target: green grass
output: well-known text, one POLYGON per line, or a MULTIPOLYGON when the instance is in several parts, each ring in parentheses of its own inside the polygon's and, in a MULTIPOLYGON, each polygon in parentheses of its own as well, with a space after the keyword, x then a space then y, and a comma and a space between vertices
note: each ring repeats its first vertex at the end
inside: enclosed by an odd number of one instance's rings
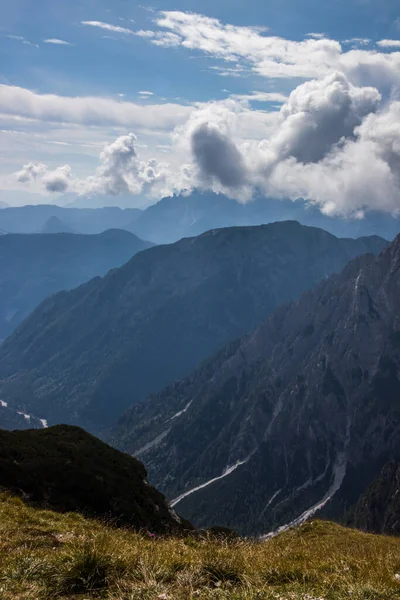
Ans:
POLYGON ((264 543, 239 539, 220 539, 209 536, 185 538, 152 538, 123 529, 116 529, 73 513, 63 514, 30 508, 20 500, 4 494, 0 496, 0 600, 32 600, 105 598, 111 600, 184 600, 188 599, 211 600, 388 600, 400 597, 400 546, 400 539, 369 535, 343 528, 333 523, 314 521, 264 543))

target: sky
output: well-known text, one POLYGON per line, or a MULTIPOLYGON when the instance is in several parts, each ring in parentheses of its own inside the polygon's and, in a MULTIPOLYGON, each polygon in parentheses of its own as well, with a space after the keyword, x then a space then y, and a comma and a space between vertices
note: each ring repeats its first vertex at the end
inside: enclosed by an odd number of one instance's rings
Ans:
POLYGON ((398 0, 249 0, 155 0, 149 4, 128 0, 12 0, 0 0, 2 18, 0 28, 0 200, 13 204, 63 201, 79 196, 89 202, 143 207, 165 196, 201 189, 223 193, 239 202, 248 202, 257 194, 277 198, 306 199, 327 214, 362 218, 368 210, 376 209, 396 214, 400 209, 400 8, 398 0))

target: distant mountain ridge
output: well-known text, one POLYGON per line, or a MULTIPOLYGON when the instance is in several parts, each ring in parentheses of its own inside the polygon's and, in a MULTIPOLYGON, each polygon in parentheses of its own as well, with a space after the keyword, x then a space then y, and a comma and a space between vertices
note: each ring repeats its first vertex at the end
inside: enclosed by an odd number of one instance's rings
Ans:
POLYGON ((142 241, 133 234, 120 230, 110 230, 98 235, 78 235, 65 233, 53 234, 9 234, 0 236, 0 340, 8 336, 36 306, 47 297, 62 290, 74 288, 96 276, 103 275, 113 268, 120 266, 131 258, 134 254, 151 246, 150 243, 142 241))
POLYGON ((294 303, 280 308, 251 334, 227 346, 188 377, 132 408, 121 421, 112 438, 114 445, 139 457, 147 466, 151 479, 184 515, 200 527, 215 521, 245 533, 260 534, 309 517, 317 510, 328 517, 344 519, 369 484, 378 476, 383 465, 391 460, 400 461, 400 326, 399 309, 400 281, 400 236, 376 258, 371 255, 356 258, 338 275, 333 275, 294 303))
POLYGON ((156 243, 170 243, 185 237, 197 236, 211 229, 236 226, 255 226, 280 221, 295 220, 306 226, 319 227, 339 237, 358 237, 376 235, 392 240, 400 231, 400 219, 389 214, 370 211, 364 219, 345 219, 341 217, 332 217, 322 214, 318 207, 300 200, 296 201, 257 197, 245 204, 239 203, 221 194, 194 191, 189 195, 167 197, 143 211, 127 228, 143 239, 149 239, 156 243))
POLYGON ((194 237, 212 229, 236 226, 256 226, 279 221, 296 220, 304 225, 319 227, 339 237, 357 237, 377 235, 389 240, 393 239, 400 230, 400 219, 386 213, 375 211, 368 212, 364 219, 347 219, 340 217, 332 217, 322 214, 318 207, 301 200, 294 201, 257 196, 250 202, 242 204, 223 195, 195 190, 189 195, 184 194, 163 198, 158 202, 144 209, 122 209, 117 206, 96 209, 96 199, 87 199, 87 206, 93 201, 93 208, 76 208, 72 206, 38 205, 3 209, 0 213, 0 228, 8 232, 21 233, 55 232, 55 218, 62 222, 62 227, 58 224, 56 231, 64 231, 67 226, 71 232, 82 233, 99 233, 107 229, 114 228, 124 229, 134 233, 140 238, 159 244, 172 243, 185 237, 194 237))
POLYGON ((338 239, 322 230, 304 227, 294 221, 251 228, 243 227, 211 231, 196 238, 182 240, 173 245, 154 247, 138 254, 124 266, 69 292, 64 292, 46 299, 0 348, 0 396, 9 406, 53 423, 64 422, 82 425, 96 433, 103 432, 132 404, 188 373, 202 361, 226 343, 251 330, 278 306, 293 299, 333 272, 338 271, 353 257, 368 252, 378 252, 388 244, 380 238, 338 239))
POLYGON ((89 209, 68 208, 51 205, 30 205, 19 207, 6 207, 0 210, 0 228, 9 233, 50 233, 69 232, 84 234, 98 234, 110 229, 122 229, 127 230, 127 224, 132 224, 141 213, 140 209, 121 209, 117 207, 89 209), (58 225, 62 222, 62 228, 58 225), (57 223, 58 228, 54 229, 57 223))

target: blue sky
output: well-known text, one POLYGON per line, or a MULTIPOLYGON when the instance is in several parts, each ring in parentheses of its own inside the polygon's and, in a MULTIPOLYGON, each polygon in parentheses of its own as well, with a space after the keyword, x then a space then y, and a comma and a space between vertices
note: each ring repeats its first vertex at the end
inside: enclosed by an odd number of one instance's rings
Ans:
MULTIPOLYGON (((146 10, 140 2, 88 0, 66 2, 59 0, 16 0, 9 2, 2 0, 1 78, 3 82, 35 89, 40 92, 73 95, 96 95, 125 93, 131 97, 141 90, 149 88, 162 97, 183 96, 189 100, 207 100, 211 97, 223 97, 220 77, 208 70, 209 60, 199 53, 176 49, 170 52, 150 45, 139 38, 128 38, 99 30, 89 30, 80 22, 97 20, 135 29, 151 29, 154 13, 146 10), (44 39, 58 38, 69 41, 74 46, 58 46, 43 43, 44 39), (39 46, 34 53, 34 47, 5 37, 9 34, 22 37, 39 46), (107 34, 113 39, 104 39, 107 34)), ((385 38, 400 38, 400 29, 395 20, 400 16, 399 4, 394 0, 337 0, 330 2, 311 0, 205 0, 179 0, 172 2, 164 1, 152 2, 151 7, 160 10, 176 10, 197 12, 236 25, 251 25, 268 27, 272 34, 300 41, 308 32, 322 32, 333 39, 342 40, 359 37, 376 41, 385 38)), ((243 93, 254 85, 268 88, 268 82, 245 78, 228 82, 233 91, 243 93)))
POLYGON ((115 198, 115 202, 144 205, 164 195, 199 186, 220 191, 240 201, 248 201, 256 188, 281 197, 306 197, 327 212, 361 213, 375 204, 372 199, 353 201, 348 208, 333 197, 339 193, 328 177, 336 178, 339 163, 344 198, 366 194, 345 172, 358 155, 373 163, 376 183, 390 175, 389 201, 378 201, 384 210, 397 210, 397 176, 385 149, 389 140, 374 140, 378 147, 371 149, 371 127, 382 132, 388 119, 397 120, 397 100, 400 81, 400 8, 397 0, 337 0, 328 3, 315 0, 158 0, 146 5, 128 0, 36 0, 0 1, 2 16, 0 31, 0 120, 1 150, 0 191, 19 201, 37 201, 39 193, 44 201, 66 192, 115 198), (311 154, 298 149, 299 143, 316 145, 311 154), (242 178, 225 176, 229 168, 243 174, 242 178), (305 136, 304 131, 318 131, 319 140, 305 136), (333 189, 321 196, 317 183, 333 189), (332 124, 345 138, 332 135, 332 124))

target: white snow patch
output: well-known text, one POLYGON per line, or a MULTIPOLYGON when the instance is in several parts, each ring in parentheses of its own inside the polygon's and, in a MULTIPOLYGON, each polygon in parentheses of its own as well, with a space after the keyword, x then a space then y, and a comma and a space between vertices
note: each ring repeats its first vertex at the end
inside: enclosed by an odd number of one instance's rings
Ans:
MULTIPOLYGON (((14 413, 24 417, 27 421, 31 421, 31 419, 35 419, 37 418, 33 416, 25 413, 23 411, 19 411, 10 407, 8 407, 8 403, 2 400, 0 400, 0 406, 4 408, 8 408, 14 413)), ((48 427, 48 423, 46 419, 38 419, 42 425, 43 429, 48 427)))
POLYGON ((200 490, 205 488, 222 479, 228 476, 232 473, 238 468, 248 462, 251 455, 242 461, 238 461, 235 465, 228 467, 224 470, 223 474, 208 481, 186 492, 180 496, 170 502, 171 508, 175 506, 187 497, 200 490))
POLYGON ((16 411, 18 415, 19 415, 23 416, 26 420, 30 421, 31 417, 31 416, 22 412, 18 411, 16 411))
POLYGON ((284 532, 293 527, 300 525, 305 522, 317 512, 323 508, 340 488, 343 482, 346 473, 347 463, 347 456, 344 452, 338 455, 334 468, 334 477, 333 482, 322 500, 307 510, 301 515, 290 523, 282 526, 276 530, 260 537, 261 540, 264 541, 274 537, 284 532))
POLYGON ((169 433, 171 429, 172 428, 169 428, 160 434, 150 442, 148 443, 137 451, 133 453, 133 456, 138 457, 159 444, 169 433))
POLYGON ((168 422, 173 420, 179 417, 183 414, 187 412, 192 403, 192 399, 185 407, 185 408, 178 412, 165 422, 168 422))

